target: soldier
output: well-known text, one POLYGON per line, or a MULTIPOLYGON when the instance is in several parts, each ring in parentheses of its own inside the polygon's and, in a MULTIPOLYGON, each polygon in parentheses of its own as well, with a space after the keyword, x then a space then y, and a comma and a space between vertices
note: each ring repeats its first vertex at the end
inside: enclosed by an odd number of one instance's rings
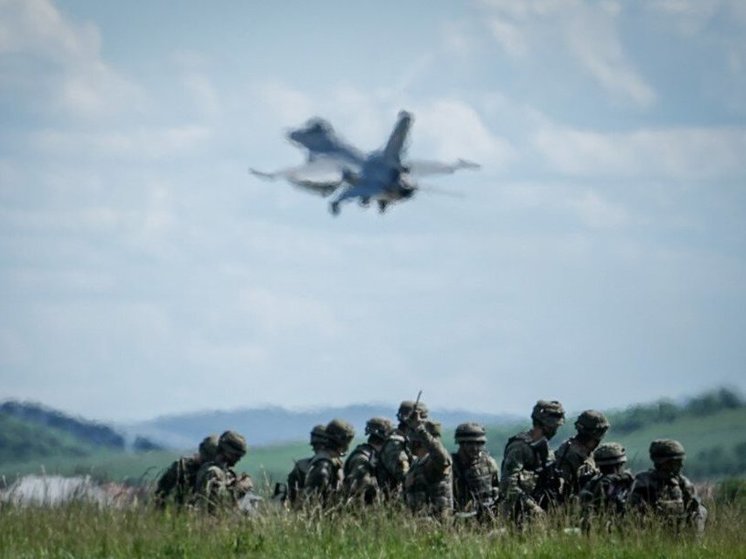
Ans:
POLYGON ((628 499, 634 479, 633 475, 625 466, 627 460, 625 448, 621 444, 613 442, 599 446, 593 453, 594 462, 600 471, 593 476, 582 488, 579 495, 582 508, 582 524, 586 531, 590 529, 592 518, 599 514, 607 518, 607 529, 611 529, 612 517, 625 515, 628 499))
POLYGON ((197 473, 202 464, 214 460, 217 449, 218 435, 210 435, 202 440, 198 448, 198 452, 191 456, 186 456, 174 461, 158 480, 155 495, 156 505, 160 508, 165 508, 169 501, 179 507, 185 505, 192 499, 197 473))
POLYGON ((344 420, 334 419, 328 423, 325 429, 325 440, 322 447, 311 460, 305 482, 304 493, 307 499, 319 500, 324 504, 331 504, 333 497, 337 496, 342 488, 343 466, 341 458, 347 451, 350 443, 355 435, 354 428, 344 420))
POLYGON ((408 435, 414 459, 406 474, 404 482, 404 495, 406 504, 413 512, 430 514, 440 518, 449 515, 453 508, 452 464, 450 455, 440 440, 441 432, 440 423, 423 420, 416 408, 411 414, 407 423, 409 428, 408 435))
POLYGON ((247 453, 247 446, 244 437, 235 431, 226 431, 219 437, 216 456, 214 461, 203 464, 197 475, 196 484, 196 502, 198 506, 206 507, 209 512, 214 512, 220 509, 236 509, 240 500, 253 489, 253 482, 247 474, 238 475, 234 469, 234 465, 247 453))
POLYGON ((378 479, 385 496, 392 498, 397 498, 401 491, 406 474, 412 461, 412 455, 407 438, 407 426, 406 422, 415 407, 422 419, 427 419, 428 415, 427 407, 424 403, 406 400, 401 402, 397 414, 399 425, 389 436, 381 449, 378 472, 378 479))
POLYGON ((548 445, 548 440, 552 438, 564 421, 564 410, 560 402, 539 400, 534 407, 531 415, 533 423, 533 429, 510 438, 507 442, 501 467, 500 493, 502 501, 501 509, 503 514, 514 519, 519 526, 523 526, 524 521, 544 518, 544 511, 542 507, 547 508, 552 499, 546 498, 551 480, 547 480, 546 475, 552 470, 551 466, 554 456, 548 445))
POLYGON ((377 476, 379 457, 379 453, 384 443, 394 428, 390 420, 380 417, 373 417, 366 423, 365 434, 369 436, 367 442, 357 446, 349 456, 344 465, 344 482, 348 497, 361 499, 365 504, 371 504, 376 501, 379 496, 379 487, 377 476))
POLYGON ((591 453, 597 448, 607 431, 610 425, 603 413, 595 410, 586 410, 579 415, 575 423, 577 434, 562 443, 555 453, 555 471, 560 480, 560 486, 559 501, 564 502, 579 494, 580 490, 587 481, 598 472, 591 453))
POLYGON ((684 447, 677 441, 669 439, 660 439, 652 442, 649 449, 650 457, 654 465, 653 469, 636 475, 630 497, 630 505, 644 514, 654 512, 671 524, 674 529, 678 530, 684 525, 693 526, 698 533, 703 532, 708 512, 701 503, 693 485, 681 472, 685 455, 684 447))
POLYGON ((457 511, 466 512, 476 512, 480 518, 494 516, 499 490, 499 476, 496 461, 485 451, 486 435, 485 428, 477 423, 464 423, 457 426, 455 433, 455 441, 458 445, 458 451, 452 454, 453 474, 453 490, 455 507, 457 511))
MULTIPOLYGON (((293 469, 288 476, 287 481, 288 496, 291 503, 296 503, 303 490, 307 473, 313 456, 296 461, 293 469)), ((310 433, 310 445, 315 456, 321 450, 325 441, 325 426, 320 424, 313 427, 310 433)))

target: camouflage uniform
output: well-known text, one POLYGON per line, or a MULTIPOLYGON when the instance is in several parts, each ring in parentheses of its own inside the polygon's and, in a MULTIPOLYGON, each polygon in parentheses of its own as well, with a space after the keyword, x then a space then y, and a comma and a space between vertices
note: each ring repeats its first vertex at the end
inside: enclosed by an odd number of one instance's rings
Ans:
POLYGON ((210 512, 221 510, 236 509, 240 500, 253 489, 253 482, 247 474, 238 475, 232 467, 246 454, 247 446, 244 437, 233 431, 226 431, 220 436, 217 453, 215 461, 203 464, 197 475, 195 501, 198 506, 206 508, 210 512))
POLYGON ((520 524, 525 520, 544 516, 542 506, 547 507, 549 503, 544 494, 546 474, 552 469, 551 465, 554 460, 554 455, 548 445, 548 440, 564 422, 564 410, 559 402, 539 400, 534 407, 532 414, 534 429, 540 428, 544 435, 535 441, 531 431, 516 435, 508 440, 502 461, 500 479, 501 511, 506 516, 511 517, 520 524))
POLYGON ((193 495, 197 474, 202 464, 213 460, 217 451, 218 435, 210 435, 200 443, 198 452, 193 456, 180 458, 172 463, 159 479, 155 491, 155 498, 157 506, 163 508, 170 502, 179 507, 189 503, 193 495))
POLYGON ((560 479, 560 500, 564 502, 577 495, 588 480, 598 472, 591 452, 602 439, 609 427, 609 422, 602 413, 594 410, 588 410, 581 413, 575 424, 576 429, 578 434, 562 443, 555 453, 555 462, 554 467, 557 475, 560 479))
POLYGON ((454 503, 456 510, 464 512, 476 512, 480 515, 486 514, 491 517, 494 513, 499 492, 499 475, 496 461, 483 449, 486 442, 486 433, 484 427, 475 423, 464 423, 457 427, 455 433, 455 440, 460 448, 458 452, 452 454, 454 503))
POLYGON ((379 450, 384 442, 393 430, 393 425, 388 419, 376 417, 367 421, 365 433, 369 437, 367 442, 357 446, 349 456, 344 465, 344 482, 347 495, 351 498, 358 498, 367 504, 371 504, 378 499, 380 492, 377 476, 378 470, 379 450))
POLYGON ((628 500, 634 479, 630 471, 624 468, 627 459, 624 447, 617 443, 607 443, 599 446, 593 453, 594 461, 601 471, 595 474, 584 486, 581 490, 579 496, 582 507, 582 523, 585 530, 590 529, 594 517, 600 516, 605 518, 607 530, 611 528, 614 517, 621 517, 626 513, 628 500))
POLYGON ((680 472, 685 454, 684 448, 678 441, 666 439, 652 441, 649 451, 654 465, 654 469, 636 475, 629 500, 630 505, 644 514, 653 512, 678 531, 685 525, 694 527, 697 532, 703 532, 707 516, 707 509, 701 504, 693 484, 684 476, 680 472))
POLYGON ((333 500, 339 495, 343 486, 343 464, 340 456, 344 455, 350 443, 354 437, 354 429, 350 424, 342 420, 334 419, 325 427, 325 447, 316 453, 310 462, 308 472, 305 479, 304 494, 307 500, 318 501, 325 505, 332 504, 333 500))
POLYGON ((441 518, 453 510, 452 464, 450 455, 443 445, 440 439, 440 425, 430 421, 426 421, 410 428, 409 437, 414 445, 420 444, 428 451, 424 456, 415 458, 406 474, 404 484, 404 495, 406 504, 414 513, 432 514, 441 518))
MULTIPOLYGON (((413 458, 408 444, 406 420, 415 408, 415 402, 406 400, 400 404, 397 414, 399 425, 389 436, 381 449, 377 475, 378 480, 385 495, 391 498, 395 498, 400 494, 404 480, 412 462, 413 458)), ((426 419, 428 414, 426 404, 417 401, 416 406, 421 418, 426 419)))
MULTIPOLYGON (((310 468, 310 464, 313 457, 313 456, 296 461, 294 467, 288 475, 287 482, 288 497, 291 503, 298 503, 298 498, 303 492, 304 487, 307 474, 310 468)), ((325 425, 316 425, 312 430, 310 434, 310 444, 313 448, 314 454, 320 450, 325 441, 325 425)))

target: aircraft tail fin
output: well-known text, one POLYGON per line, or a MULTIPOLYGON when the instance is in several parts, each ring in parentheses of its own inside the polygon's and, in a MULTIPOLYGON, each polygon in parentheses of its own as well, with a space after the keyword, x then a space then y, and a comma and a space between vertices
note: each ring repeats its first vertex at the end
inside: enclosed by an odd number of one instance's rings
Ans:
POLYGON ((400 162, 402 151, 405 145, 408 133, 413 121, 411 113, 404 111, 400 111, 397 122, 390 136, 384 149, 384 155, 386 159, 392 160, 400 162))

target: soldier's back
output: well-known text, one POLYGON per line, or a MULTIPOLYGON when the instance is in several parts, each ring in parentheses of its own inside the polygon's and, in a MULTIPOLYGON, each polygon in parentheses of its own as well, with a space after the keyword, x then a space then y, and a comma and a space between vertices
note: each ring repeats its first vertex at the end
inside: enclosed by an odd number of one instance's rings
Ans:
POLYGON ((289 474, 287 480, 288 492, 288 496, 291 502, 296 502, 298 498, 303 492, 305 485, 307 475, 310 468, 310 464, 313 457, 308 457, 296 461, 293 468, 289 474))
POLYGON ((563 442, 555 453, 555 469, 558 475, 562 480, 562 498, 566 500, 573 496, 578 495, 582 487, 593 477, 598 473, 596 466, 590 451, 573 437, 563 442))
POLYGON ((155 491, 157 504, 164 507, 166 503, 170 501, 177 505, 183 505, 189 501, 195 489, 196 477, 201 463, 193 457, 182 457, 172 463, 159 479, 155 491))
POLYGON ((379 457, 378 453, 374 447, 368 443, 364 443, 357 446, 348 457, 344 464, 344 485, 347 492, 350 497, 361 497, 364 502, 369 504, 377 499, 379 492, 379 484, 376 476, 379 457))
POLYGON ((397 429, 385 441, 381 449, 377 466, 377 478, 387 492, 394 496, 398 492, 410 467, 412 459, 407 443, 407 439, 401 431, 397 429))
POLYGON ((326 501, 330 495, 337 492, 341 489, 342 479, 342 469, 343 465, 339 457, 333 455, 325 450, 321 450, 314 455, 309 464, 309 469, 306 475, 304 494, 308 497, 316 497, 326 501))

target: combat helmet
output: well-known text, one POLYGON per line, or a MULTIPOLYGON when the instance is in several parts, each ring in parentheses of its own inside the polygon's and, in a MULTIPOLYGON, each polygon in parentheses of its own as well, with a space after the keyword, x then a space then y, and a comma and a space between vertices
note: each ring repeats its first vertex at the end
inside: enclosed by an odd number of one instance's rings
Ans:
POLYGON ((626 451, 624 447, 620 444, 615 442, 602 444, 593 452, 593 458, 597 466, 609 466, 626 463, 627 462, 626 451))
POLYGON ((658 465, 674 459, 683 459, 685 456, 685 451, 683 445, 678 441, 671 439, 657 439, 650 444, 649 451, 651 460, 658 465))
POLYGON ((219 436, 215 434, 211 434, 203 439, 200 443, 198 448, 198 452, 203 461, 213 461, 218 451, 219 436))
POLYGON ((424 419, 428 417, 428 408, 422 401, 416 402, 409 400, 401 401, 397 414, 397 419, 401 422, 405 422, 416 407, 419 412, 421 418, 424 419))
POLYGON ((577 430, 578 434, 599 439, 601 439, 609 428, 610 424, 604 414, 599 411, 593 410, 586 410, 581 413, 574 424, 577 430))
POLYGON ((458 425, 455 431, 455 442, 459 444, 467 442, 486 443, 486 432, 484 426, 473 422, 468 422, 458 425))
POLYGON ((393 423, 388 419, 383 417, 373 417, 367 421, 365 429, 365 434, 371 437, 377 438, 384 441, 394 429, 393 423))
POLYGON ((319 424, 314 426, 310 433, 310 443, 312 446, 324 444, 326 441, 326 428, 323 424, 319 424))
POLYGON ((546 426, 560 427, 564 423, 565 413, 562 405, 559 401, 553 400, 555 401, 538 400, 532 411, 531 417, 534 422, 546 426))
POLYGON ((355 433, 353 426, 344 420, 338 419, 333 419, 325 426, 325 437, 330 444, 340 449, 346 449, 354 437, 355 433))
POLYGON ((218 452, 222 454, 229 454, 237 456, 242 456, 246 454, 247 450, 247 446, 245 438, 237 432, 229 430, 224 432, 220 437, 218 443, 218 452))

